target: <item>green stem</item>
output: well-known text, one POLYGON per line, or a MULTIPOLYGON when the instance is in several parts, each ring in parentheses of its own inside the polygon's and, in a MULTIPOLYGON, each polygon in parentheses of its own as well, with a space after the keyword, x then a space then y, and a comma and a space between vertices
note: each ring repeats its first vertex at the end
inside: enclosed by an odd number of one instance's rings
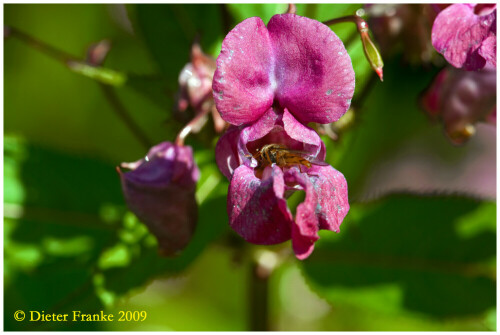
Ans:
POLYGON ((193 106, 195 110, 200 110, 196 116, 187 124, 183 127, 176 137, 175 144, 180 146, 184 145, 185 138, 191 133, 201 119, 208 115, 211 110, 210 108, 200 108, 202 103, 209 97, 213 94, 210 90, 201 101, 199 105, 193 106))
POLYGON ((348 15, 350 16, 346 16, 329 20, 323 22, 323 24, 330 26, 331 25, 340 23, 351 22, 356 24, 358 31, 367 27, 366 21, 360 17, 356 15, 348 15))
POLYGON ((17 38, 25 43, 31 47, 63 63, 68 67, 68 62, 76 60, 75 57, 50 45, 38 40, 31 36, 13 27, 7 26, 3 28, 6 30, 5 34, 9 37, 11 36, 17 38))
POLYGON ((269 279, 271 273, 260 264, 258 260, 252 260, 250 272, 250 277, 249 298, 250 302, 249 317, 249 331, 266 331, 270 330, 268 313, 269 279))
POLYGON ((113 110, 135 136, 148 150, 152 145, 148 138, 136 124, 130 116, 127 110, 121 102, 112 87, 103 83, 112 83, 116 82, 123 83, 126 77, 120 73, 115 71, 99 67, 94 67, 78 60, 77 58, 69 54, 35 38, 13 27, 6 26, 4 35, 8 37, 14 37, 22 41, 31 47, 62 63, 71 70, 78 73, 83 74, 96 80, 100 86, 106 98, 112 107, 113 110), (98 73, 87 73, 93 69, 98 73), (118 80, 114 77, 119 77, 118 80))

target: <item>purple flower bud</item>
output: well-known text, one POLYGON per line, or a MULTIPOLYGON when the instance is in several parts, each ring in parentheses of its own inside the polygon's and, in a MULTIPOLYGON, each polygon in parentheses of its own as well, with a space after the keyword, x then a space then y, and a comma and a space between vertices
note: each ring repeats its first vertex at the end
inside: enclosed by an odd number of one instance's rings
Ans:
POLYGON ((194 43, 191 50, 191 59, 190 63, 186 64, 179 75, 179 83, 180 91, 178 105, 179 110, 182 111, 186 109, 189 104, 197 111, 202 108, 204 103, 213 100, 211 92, 212 80, 215 69, 215 60, 202 52, 202 51, 198 43, 194 43))
POLYGON ((181 251, 189 242, 194 232, 197 220, 197 205, 195 199, 196 183, 199 177, 199 171, 193 159, 192 149, 187 146, 178 146, 169 142, 163 142, 150 149, 146 157, 132 163, 122 163, 120 167, 132 170, 124 173, 118 168, 126 202, 131 211, 147 226, 152 234, 156 236, 159 243, 160 252, 166 256, 172 256, 181 251))
POLYGON ((111 48, 111 42, 108 40, 102 40, 93 44, 88 48, 87 53, 87 57, 86 61, 89 65, 96 66, 101 66, 104 62, 104 61, 108 54, 111 48))
POLYGON ((423 106, 430 115, 435 118, 441 119, 444 125, 446 133, 455 144, 460 144, 466 141, 475 131, 474 124, 479 121, 495 123, 496 115, 496 70, 490 68, 477 72, 466 71, 455 69, 450 67, 442 70, 436 77, 434 81, 423 97, 423 106))

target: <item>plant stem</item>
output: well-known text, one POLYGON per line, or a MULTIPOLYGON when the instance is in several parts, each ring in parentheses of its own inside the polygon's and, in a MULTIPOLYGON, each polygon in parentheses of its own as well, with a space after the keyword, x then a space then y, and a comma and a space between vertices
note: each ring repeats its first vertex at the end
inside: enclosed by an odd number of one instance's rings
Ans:
POLYGON ((74 61, 75 57, 65 52, 43 42, 13 27, 5 26, 5 35, 17 38, 25 43, 31 47, 63 63, 67 66, 69 61, 74 61))
POLYGON ((153 145, 148 138, 137 125, 134 121, 130 116, 127 110, 118 97, 113 87, 100 83, 99 85, 105 97, 111 106, 116 115, 122 120, 129 129, 147 150, 153 145))
POLYGON ((187 124, 183 127, 177 136, 175 142, 175 144, 180 146, 184 145, 185 138, 192 132, 193 132, 193 129, 197 127, 200 120, 208 115, 211 110, 210 108, 200 108, 202 103, 207 97, 211 96, 212 92, 210 92, 202 99, 201 100, 200 105, 194 106, 195 111, 196 110, 200 110, 192 120, 187 124))
POLYGON ((323 24, 327 25, 331 25, 339 23, 350 22, 355 23, 357 27, 358 31, 367 27, 366 21, 360 17, 356 15, 348 15, 350 16, 346 16, 329 20, 323 22, 323 24))
POLYGON ((296 8, 295 4, 291 3, 289 3, 288 6, 288 8, 286 12, 284 13, 287 14, 296 14, 296 8))
MULTIPOLYGON (((69 54, 35 38, 13 27, 5 26, 5 30, 4 35, 8 37, 11 36, 17 38, 25 43, 29 46, 37 50, 62 63, 71 69, 72 64, 81 62, 77 58, 69 54)), ((148 138, 136 124, 130 116, 127 110, 121 102, 112 87, 98 82, 106 98, 112 107, 113 110, 135 136, 148 150, 152 145, 148 138)))
POLYGON ((250 303, 249 316, 249 331, 269 331, 268 302, 269 278, 271 273, 269 270, 262 266, 258 260, 252 260, 250 272, 249 299, 250 303))

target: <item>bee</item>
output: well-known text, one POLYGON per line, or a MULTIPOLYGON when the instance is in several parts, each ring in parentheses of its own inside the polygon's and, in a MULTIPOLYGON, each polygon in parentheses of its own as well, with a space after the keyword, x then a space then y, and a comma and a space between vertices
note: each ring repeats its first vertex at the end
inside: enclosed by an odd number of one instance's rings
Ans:
POLYGON ((329 166, 325 162, 312 157, 310 153, 304 151, 288 149, 285 145, 279 144, 265 144, 262 148, 258 149, 252 157, 256 159, 258 163, 257 169, 261 169, 274 163, 281 167, 288 167, 297 165, 300 167, 305 165, 309 169, 312 165, 329 166))

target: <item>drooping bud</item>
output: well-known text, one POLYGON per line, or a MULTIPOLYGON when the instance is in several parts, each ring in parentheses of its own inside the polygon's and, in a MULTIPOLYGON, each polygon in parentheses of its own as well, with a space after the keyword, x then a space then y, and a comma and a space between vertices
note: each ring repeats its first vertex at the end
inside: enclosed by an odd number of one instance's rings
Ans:
POLYGON ((192 150, 189 146, 179 146, 169 142, 163 142, 150 149, 146 157, 132 163, 122 163, 120 167, 132 170, 124 173, 117 167, 121 180, 123 193, 127 204, 130 209, 148 228, 158 241, 161 255, 174 256, 184 249, 191 239, 194 232, 197 220, 197 205, 195 199, 196 183, 199 177, 199 171, 194 161, 192 150))
POLYGON ((110 41, 105 39, 93 44, 88 48, 87 52, 87 56, 86 60, 89 65, 97 66, 101 66, 103 63, 111 48, 111 43, 110 41))
POLYGON ((198 132, 206 122, 208 114, 211 113, 213 118, 215 130, 219 133, 224 129, 225 123, 220 117, 215 107, 212 91, 212 83, 213 77, 216 67, 215 60, 211 57, 203 52, 199 44, 196 42, 192 44, 190 62, 184 66, 179 75, 178 81, 179 83, 179 90, 177 96, 177 111, 182 113, 190 106, 194 111, 196 115, 204 115, 198 119, 198 124, 192 126, 192 132, 198 132))
POLYGON ((379 51, 369 36, 369 31, 368 26, 364 20, 361 24, 361 29, 359 30, 362 42, 365 55, 372 69, 376 72, 382 82, 383 80, 383 61, 379 51))
POLYGON ((322 22, 326 25, 331 25, 340 23, 349 22, 355 23, 362 42, 364 52, 367 59, 372 69, 376 72, 382 82, 383 80, 383 63, 381 55, 377 48, 371 39, 369 35, 369 29, 368 25, 365 20, 360 16, 364 14, 364 9, 360 9, 353 15, 337 18, 329 20, 322 22))
POLYGON ((482 122, 495 123, 496 107, 496 70, 490 68, 479 72, 472 72, 454 69, 450 67, 444 69, 438 74, 430 87, 425 93, 422 100, 423 106, 431 117, 442 120, 446 133, 452 142, 456 144, 462 144, 475 134, 475 123, 482 122))

